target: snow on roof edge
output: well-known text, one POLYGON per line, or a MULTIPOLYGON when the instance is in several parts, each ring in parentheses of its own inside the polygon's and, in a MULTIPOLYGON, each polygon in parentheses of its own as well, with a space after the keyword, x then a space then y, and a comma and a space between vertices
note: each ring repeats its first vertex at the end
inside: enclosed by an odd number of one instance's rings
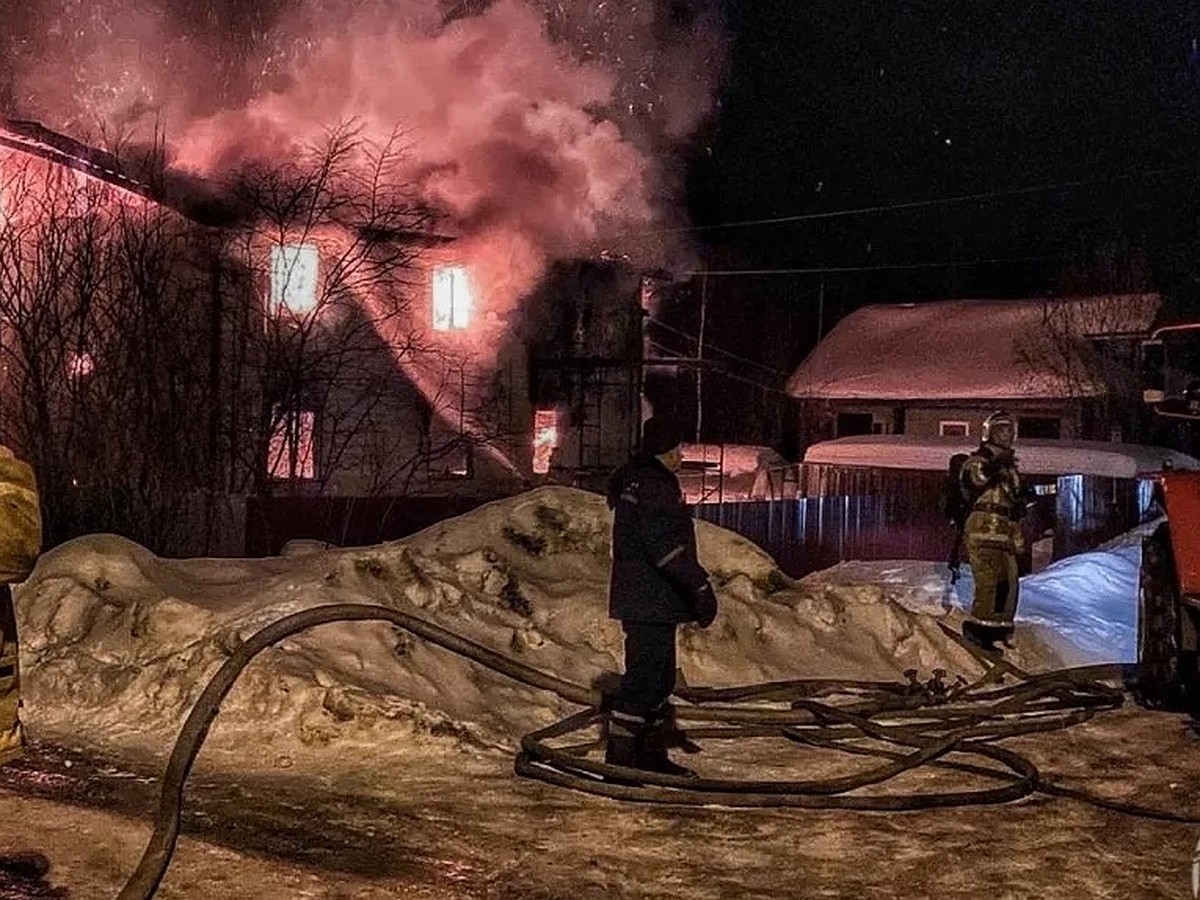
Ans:
MULTIPOLYGON (((1021 472, 1031 475, 1090 475, 1120 478, 1133 478, 1162 471, 1166 467, 1177 469, 1200 469, 1200 460, 1178 451, 1145 445, 1095 441, 1029 439, 1018 441, 1015 448, 1021 472)), ((968 438, 923 438, 906 435, 866 435, 821 442, 808 447, 803 463, 859 467, 944 471, 950 456, 956 453, 973 451, 979 442, 968 438)))

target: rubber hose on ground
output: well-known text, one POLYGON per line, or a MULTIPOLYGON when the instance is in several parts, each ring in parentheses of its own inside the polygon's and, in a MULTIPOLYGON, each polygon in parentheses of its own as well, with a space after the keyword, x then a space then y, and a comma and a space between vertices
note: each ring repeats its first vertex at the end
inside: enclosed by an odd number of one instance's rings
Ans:
MULTIPOLYGON (((1200 817, 1164 812, 1102 798, 1046 782, 1033 764, 1015 752, 992 744, 994 740, 1064 728, 1121 705, 1124 693, 1097 680, 1120 671, 1116 666, 1029 674, 1003 660, 974 652, 986 672, 974 682, 945 685, 939 674, 923 685, 909 672, 909 683, 812 679, 725 688, 680 687, 674 717, 689 724, 685 736, 718 740, 767 737, 883 760, 879 766, 845 777, 804 781, 764 781, 678 777, 607 765, 581 756, 599 741, 557 748, 551 742, 601 723, 596 692, 516 661, 418 617, 374 604, 335 604, 303 610, 265 626, 240 645, 212 676, 181 728, 164 775, 154 831, 137 868, 120 893, 119 900, 150 900, 162 881, 178 837, 185 782, 220 705, 247 664, 263 650, 302 630, 336 621, 385 621, 511 678, 588 708, 523 738, 515 764, 516 773, 564 787, 623 800, 684 805, 902 810, 1012 801, 1036 792, 1070 798, 1130 815, 1189 823, 1200 822, 1200 817), (881 783, 924 764, 1004 783, 979 789, 907 794, 853 794, 858 788, 881 783), (851 698, 838 706, 817 699, 829 696, 851 698), (962 756, 1000 764, 1002 769, 967 761, 962 756), (738 707, 746 702, 778 704, 773 707, 738 707), (1013 685, 1000 684, 1004 677, 1016 679, 1013 685)), ((962 643, 961 636, 939 623, 950 638, 962 643)))

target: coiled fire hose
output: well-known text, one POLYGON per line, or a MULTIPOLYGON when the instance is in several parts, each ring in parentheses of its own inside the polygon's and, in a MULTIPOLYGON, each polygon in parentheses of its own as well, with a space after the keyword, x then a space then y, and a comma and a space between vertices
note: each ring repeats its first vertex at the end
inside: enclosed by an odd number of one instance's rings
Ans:
MULTIPOLYGON (((687 739, 731 740, 749 737, 781 737, 797 743, 886 760, 876 767, 850 776, 811 781, 756 781, 682 777, 612 766, 585 758, 599 740, 556 747, 549 743, 598 724, 605 714, 596 706, 597 692, 530 667, 418 617, 383 606, 363 604, 331 604, 291 614, 259 630, 238 647, 211 678, 181 728, 164 774, 154 831, 136 869, 119 894, 119 900, 150 900, 169 866, 179 832, 185 781, 221 703, 245 667, 258 653, 288 637, 318 625, 344 621, 386 621, 518 681, 588 708, 523 738, 514 768, 518 774, 561 786, 619 799, 693 806, 831 808, 888 811, 1009 802, 1036 792, 1068 797, 1127 814, 1185 823, 1200 823, 1200 818, 1108 800, 1046 782, 1031 761, 992 742, 998 739, 1064 728, 1122 704, 1123 692, 1100 682, 1120 671, 1113 665, 1030 674, 963 643, 983 663, 987 673, 973 683, 943 684, 940 673, 923 686, 910 671, 910 683, 808 679, 732 688, 679 688, 674 714, 687 739), (1000 781, 1001 785, 972 790, 907 794, 851 794, 926 764, 1000 781), (959 758, 974 757, 1002 765, 1003 770, 959 758), (821 697, 848 698, 839 704, 820 702, 821 697), (1014 685, 997 684, 1006 674, 1017 679, 1014 685)), ((947 635, 962 644, 961 637, 942 624, 947 635)))

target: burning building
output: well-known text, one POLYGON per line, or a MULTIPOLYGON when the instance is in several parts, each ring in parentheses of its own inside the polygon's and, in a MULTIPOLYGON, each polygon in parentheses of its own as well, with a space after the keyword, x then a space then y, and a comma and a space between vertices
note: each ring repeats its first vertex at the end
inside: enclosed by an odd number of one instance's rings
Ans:
MULTIPOLYGON (((138 178, 122 160, 28 122, 1 125, 0 311, 8 331, 4 345, 6 390, 23 401, 6 405, 0 417, 4 440, 29 453, 44 483, 71 486, 60 510, 49 510, 51 540, 104 523, 95 506, 137 507, 147 530, 169 520, 186 530, 202 518, 208 533, 229 529, 228 511, 213 511, 213 497, 343 498, 415 496, 455 496, 473 501, 510 493, 542 478, 591 485, 629 455, 640 420, 642 306, 638 274, 623 262, 560 262, 517 303, 490 304, 487 273, 474 267, 473 245, 418 204, 348 204, 338 196, 279 190, 309 183, 272 172, 219 193, 203 182, 170 177, 138 178)), ((328 520, 311 536, 354 537, 342 514, 341 533, 331 534, 328 520)), ((171 549, 164 535, 133 534, 151 546, 171 549)), ((271 544, 296 533, 274 528, 271 544)))

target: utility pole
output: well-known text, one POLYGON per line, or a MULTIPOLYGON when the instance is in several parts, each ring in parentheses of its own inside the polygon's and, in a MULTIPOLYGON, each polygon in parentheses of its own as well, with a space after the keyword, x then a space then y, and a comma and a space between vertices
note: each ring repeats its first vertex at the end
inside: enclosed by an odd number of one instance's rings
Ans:
POLYGON ((825 292, 825 281, 823 277, 820 282, 818 306, 817 340, 819 341, 823 336, 823 319, 825 292))
POLYGON ((701 281, 701 293, 700 316, 696 357, 698 364, 695 377, 696 389, 696 419, 695 442, 698 444, 702 443, 701 433, 702 429, 703 407, 702 391, 704 370, 703 363, 703 354, 705 341, 707 294, 707 274, 702 272, 701 281))

